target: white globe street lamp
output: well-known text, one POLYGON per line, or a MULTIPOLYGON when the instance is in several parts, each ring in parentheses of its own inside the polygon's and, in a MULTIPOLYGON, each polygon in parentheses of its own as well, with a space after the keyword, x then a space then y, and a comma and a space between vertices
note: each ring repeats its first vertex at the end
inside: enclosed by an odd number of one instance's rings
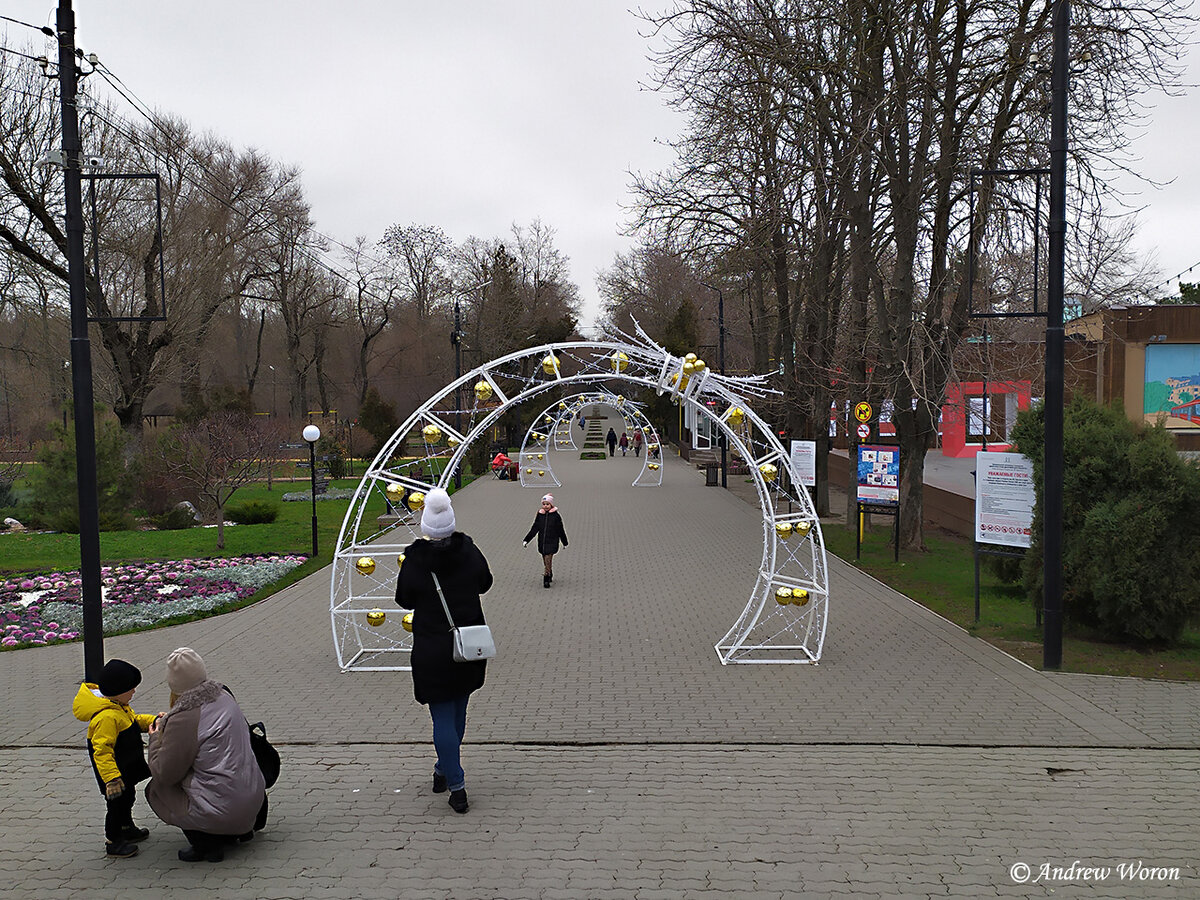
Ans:
POLYGON ((316 507, 316 481, 315 458, 315 444, 321 435, 319 427, 311 424, 303 428, 302 437, 309 444, 310 452, 310 472, 312 515, 311 527, 312 547, 312 556, 316 557, 318 553, 318 529, 316 507))

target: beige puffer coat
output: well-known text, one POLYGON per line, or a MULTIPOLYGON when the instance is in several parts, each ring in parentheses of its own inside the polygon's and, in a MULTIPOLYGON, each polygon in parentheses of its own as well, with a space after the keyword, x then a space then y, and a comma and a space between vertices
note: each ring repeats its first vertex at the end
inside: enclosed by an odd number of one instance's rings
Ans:
POLYGON ((212 834, 239 835, 250 832, 265 795, 265 781, 251 747, 246 719, 236 701, 219 683, 208 680, 180 695, 149 740, 148 759, 152 779, 146 789, 146 798, 156 814, 167 824, 212 834))

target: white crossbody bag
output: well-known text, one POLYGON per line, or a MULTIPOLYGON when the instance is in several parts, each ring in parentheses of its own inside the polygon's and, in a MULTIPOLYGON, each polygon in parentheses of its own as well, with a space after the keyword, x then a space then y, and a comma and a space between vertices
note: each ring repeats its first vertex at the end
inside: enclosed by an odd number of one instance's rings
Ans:
POLYGON ((496 649, 491 631, 488 625, 457 626, 454 622, 437 576, 431 572, 432 577, 453 635, 453 659, 457 662, 472 662, 496 657, 496 649))

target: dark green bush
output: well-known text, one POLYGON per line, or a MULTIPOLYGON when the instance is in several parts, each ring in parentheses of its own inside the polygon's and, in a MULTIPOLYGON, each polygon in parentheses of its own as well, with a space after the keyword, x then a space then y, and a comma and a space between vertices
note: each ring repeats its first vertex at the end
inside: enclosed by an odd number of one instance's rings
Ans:
MULTIPOLYGON (((35 519, 43 526, 59 532, 79 533, 79 520, 74 431, 55 425, 55 438, 43 445, 38 455, 39 465, 31 470, 28 481, 31 495, 30 505, 35 519)), ((124 530, 132 527, 131 502, 135 471, 126 468, 124 455, 126 439, 117 422, 109 421, 96 429, 95 439, 100 529, 104 531, 124 530)))
POLYGON ((188 508, 182 506, 178 506, 150 519, 158 530, 180 530, 196 526, 194 515, 188 508))
POLYGON ((1014 585, 1021 583, 1023 575, 1023 561, 1022 557, 1002 556, 991 554, 981 554, 983 568, 1002 583, 1014 585))
POLYGON ((274 522, 279 514, 279 507, 275 504, 260 500, 254 500, 246 502, 230 504, 225 507, 225 518, 237 524, 249 525, 256 524, 268 524, 274 522))
MULTIPOLYGON (((1141 425, 1128 420, 1120 406, 1103 407, 1078 397, 1064 412, 1063 547, 1063 603, 1065 620, 1097 629, 1110 640, 1157 644, 1175 642, 1200 605, 1200 593, 1195 588, 1200 571, 1200 519, 1194 512, 1200 505, 1200 469, 1178 456, 1172 436, 1162 427, 1141 425)), ((1036 606, 1042 603, 1044 452, 1044 414, 1040 406, 1020 416, 1013 437, 1018 448, 1033 460, 1036 496, 1031 544, 1024 568, 1026 590, 1036 606)))
POLYGON ((359 423, 375 440, 369 456, 376 456, 384 444, 400 426, 394 408, 382 398, 376 389, 372 387, 367 392, 359 411, 359 423))

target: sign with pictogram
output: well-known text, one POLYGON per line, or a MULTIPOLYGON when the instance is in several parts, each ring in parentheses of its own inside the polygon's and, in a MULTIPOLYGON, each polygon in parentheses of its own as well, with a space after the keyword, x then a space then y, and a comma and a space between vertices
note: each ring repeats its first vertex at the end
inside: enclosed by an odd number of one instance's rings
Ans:
POLYGON ((856 404, 854 411, 854 415, 859 422, 868 422, 871 418, 873 414, 873 410, 871 406, 868 402, 863 401, 856 404))
POLYGON ((860 440, 867 440, 870 436, 870 425, 866 423, 862 423, 857 426, 857 435, 860 440))

